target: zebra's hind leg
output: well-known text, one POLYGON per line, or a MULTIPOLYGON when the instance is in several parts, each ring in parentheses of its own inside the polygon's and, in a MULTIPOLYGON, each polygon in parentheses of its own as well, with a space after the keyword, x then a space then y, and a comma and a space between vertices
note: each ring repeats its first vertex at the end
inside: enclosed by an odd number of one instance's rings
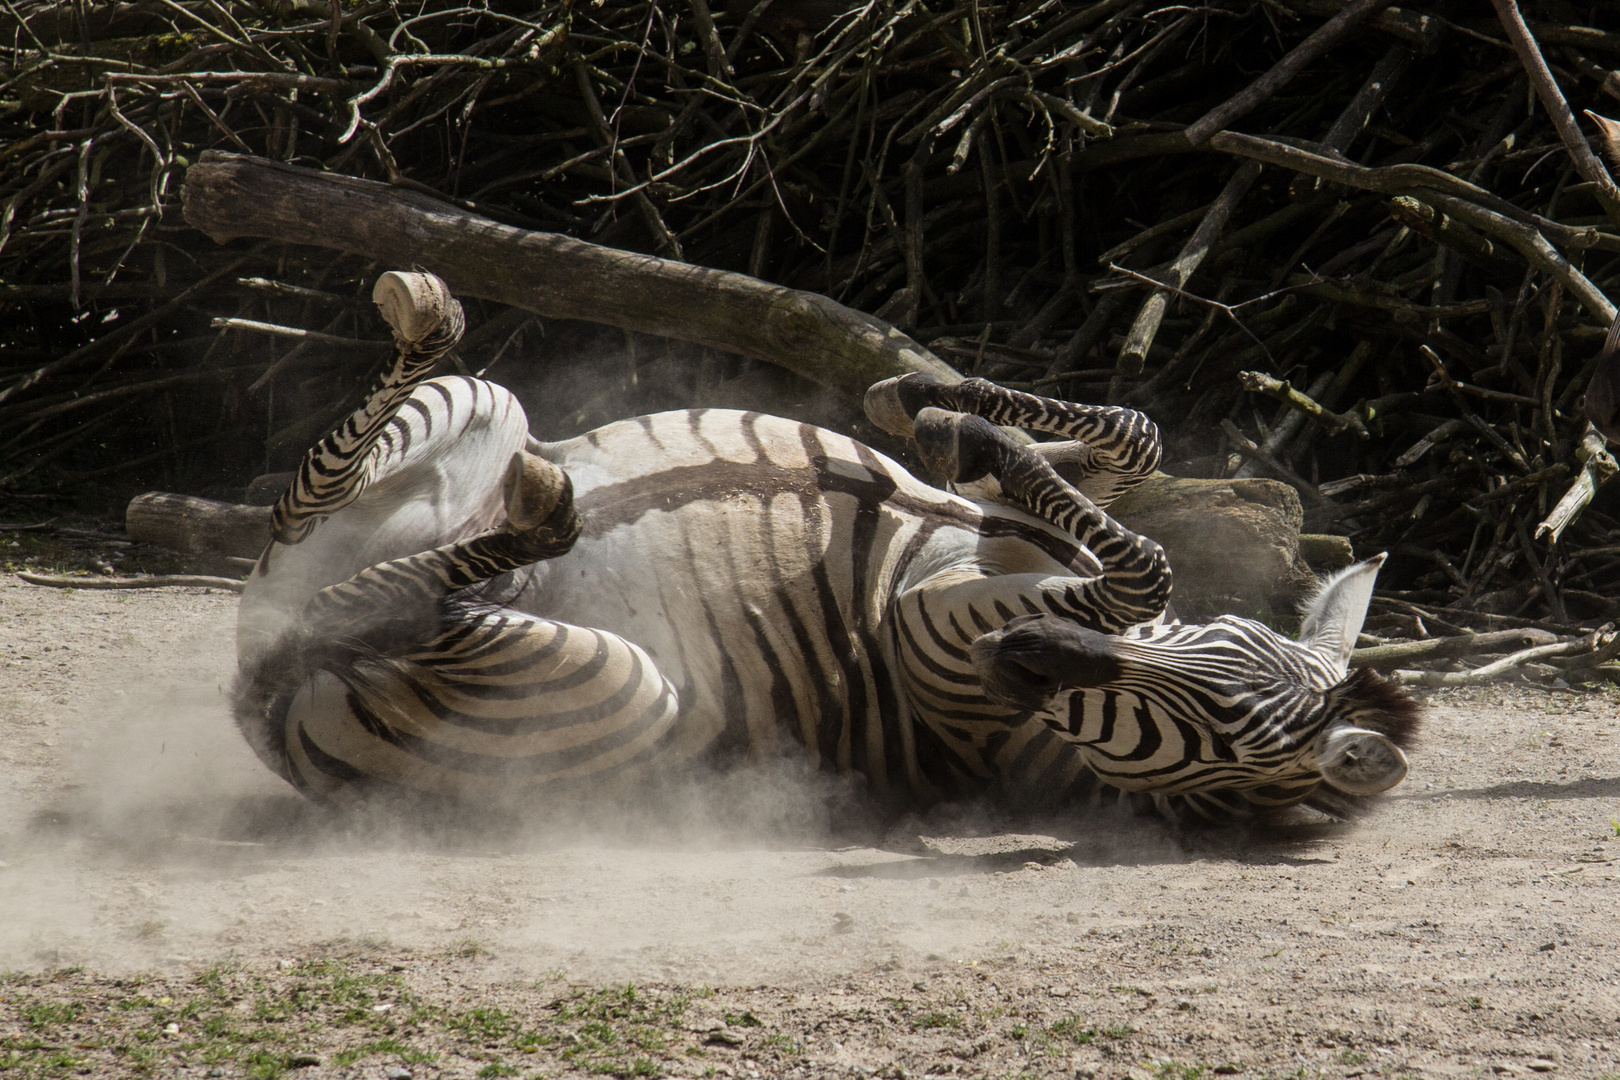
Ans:
POLYGON ((415 388, 425 380, 440 358, 458 343, 465 327, 462 309, 442 280, 430 273, 387 272, 377 279, 372 298, 394 333, 396 351, 390 367, 381 375, 360 407, 305 454, 292 483, 276 503, 272 518, 272 543, 291 546, 302 542, 317 525, 356 500, 374 478, 380 453, 379 444, 390 422, 415 388))
POLYGON ((519 452, 505 475, 507 526, 482 536, 369 568, 314 597, 307 611, 306 629, 294 653, 238 692, 238 720, 260 757, 308 796, 329 800, 382 791, 422 794, 481 804, 499 803, 529 794, 580 789, 610 791, 666 764, 666 738, 678 720, 679 695, 644 649, 618 635, 549 620, 483 601, 470 587, 511 569, 566 553, 580 533, 568 477, 553 463, 519 452))
POLYGON ((1081 582, 1066 603, 1085 623, 1110 633, 1157 618, 1168 604, 1171 587, 1170 566, 1160 545, 1121 526, 1055 471, 1051 463, 1028 446, 1021 445, 985 418, 931 407, 920 410, 915 419, 914 436, 919 454, 928 468, 953 483, 968 483, 988 477, 997 480, 1005 500, 1070 533, 1099 559, 1104 575, 1081 582))
MULTIPOLYGON (((949 385, 925 374, 914 373, 876 383, 867 392, 864 409, 871 420, 889 433, 905 437, 912 435, 916 416, 927 407, 980 416, 996 424, 1059 436, 1061 441, 1034 444, 1032 451, 1048 460, 1066 480, 1085 493, 1091 501, 1102 508, 1149 477, 1158 466, 1162 452, 1157 426, 1141 412, 1118 407, 1086 405, 1010 390, 978 377, 949 385)), ((998 488, 969 493, 997 499, 998 488)))

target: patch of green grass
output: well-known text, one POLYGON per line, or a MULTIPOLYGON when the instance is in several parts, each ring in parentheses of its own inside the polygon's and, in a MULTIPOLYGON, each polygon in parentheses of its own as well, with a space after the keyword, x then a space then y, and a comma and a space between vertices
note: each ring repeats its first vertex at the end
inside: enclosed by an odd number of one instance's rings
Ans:
POLYGON ((275 1080, 291 1068, 288 1055, 257 1048, 237 1057, 236 1062, 245 1069, 246 1075, 254 1080, 275 1080))
POLYGON ((1192 1064, 1184 1065, 1169 1061, 1159 1063, 1154 1074, 1160 1080, 1201 1080, 1206 1071, 1206 1066, 1199 1064, 1192 1064))
POLYGON ((1046 1030, 1047 1034, 1054 1039, 1067 1040, 1084 1046, 1094 1041, 1100 1035, 1096 1028, 1085 1024, 1079 1017, 1065 1017, 1049 1025, 1046 1030))
POLYGON ((518 1030, 518 1026, 509 1013, 496 1007, 478 1007, 450 1016, 446 1026, 470 1040, 484 1044, 498 1043, 518 1030))
POLYGON ((722 1016, 727 1025, 737 1027, 763 1027, 763 1021, 750 1011, 746 1010, 740 1013, 727 1013, 722 1016))
POLYGON ((517 1068, 500 1061, 490 1061, 477 1072, 476 1076, 480 1078, 491 1078, 513 1076, 518 1075, 519 1071, 517 1068))
POLYGON ((1367 1055, 1354 1049, 1346 1048, 1337 1055, 1337 1059, 1340 1064, 1353 1067, 1364 1064, 1369 1060, 1367 1055))
POLYGON ((1102 1035, 1111 1039, 1125 1039, 1136 1033, 1135 1029, 1125 1024, 1110 1024, 1098 1029, 1102 1035))
POLYGON ((19 1013, 23 1021, 36 1030, 43 1030, 54 1026, 73 1023, 83 1011, 83 1005, 73 1002, 30 1002, 21 1006, 19 1013))
POLYGON ((435 1061, 436 1055, 415 1048, 392 1037, 386 1037, 381 1039, 371 1041, 335 1054, 332 1060, 334 1064, 341 1067, 351 1065, 367 1057, 382 1055, 395 1057, 407 1064, 415 1064, 435 1061))
POLYGON ((930 1011, 911 1017, 911 1023, 914 1030, 946 1028, 953 1029, 962 1027, 961 1017, 955 1015, 936 1011, 930 1011))
POLYGON ((779 1034, 772 1034, 762 1039, 759 1045, 760 1051, 767 1051, 785 1056, 798 1056, 802 1051, 802 1046, 800 1042, 787 1035, 779 1034))
MULTIPOLYGON (((667 1052, 688 1005, 686 996, 648 994, 631 984, 591 991, 580 991, 551 1004, 557 1020, 570 1027, 564 1036, 573 1042, 561 1057, 587 1072, 621 1076, 652 1075, 658 1068, 651 1055, 667 1052)), ((740 1017, 727 1022, 747 1024, 740 1017)))

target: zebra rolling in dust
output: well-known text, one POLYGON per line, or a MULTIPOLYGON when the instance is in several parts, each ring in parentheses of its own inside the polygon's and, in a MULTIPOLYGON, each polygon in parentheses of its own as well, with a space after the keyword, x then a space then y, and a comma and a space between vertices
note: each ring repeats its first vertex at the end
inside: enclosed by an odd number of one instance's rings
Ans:
POLYGON ((466 801, 621 793, 728 750, 765 755, 794 744, 814 767, 860 774, 879 796, 909 806, 990 791, 1048 803, 1106 791, 1143 793, 1167 813, 1219 817, 1307 803, 1338 815, 1404 779, 1417 705, 1374 673, 1346 668, 1382 556, 1340 572, 1311 601, 1298 642, 1253 621, 1227 617, 1203 626, 1157 625, 1170 596, 1170 569, 1159 545, 1118 525, 1100 509, 1155 470, 1158 429, 1140 413, 1016 394, 980 380, 947 386, 913 374, 872 387, 866 411, 883 429, 912 438, 925 465, 957 488, 943 492, 857 441, 810 425, 750 412, 695 410, 628 419, 555 444, 532 439, 521 405, 501 386, 466 377, 425 378, 462 332, 461 307, 432 275, 386 273, 374 295, 396 336, 396 359, 364 406, 312 450, 274 511, 273 537, 245 590, 238 629, 237 721, 261 760, 311 798, 335 800, 370 791, 403 791, 466 801), (1060 441, 1020 446, 996 424, 1061 435, 1060 441))

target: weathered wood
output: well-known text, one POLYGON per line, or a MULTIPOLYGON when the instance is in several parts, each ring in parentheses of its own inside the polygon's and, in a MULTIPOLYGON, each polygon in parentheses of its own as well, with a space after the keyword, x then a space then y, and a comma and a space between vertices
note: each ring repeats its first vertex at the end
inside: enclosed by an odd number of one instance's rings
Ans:
POLYGON ((1316 585, 1317 579, 1299 550, 1303 513, 1298 493, 1286 484, 1268 479, 1188 479, 1159 474, 1121 497, 1109 509, 1109 514, 1129 528, 1155 540, 1164 547, 1174 572, 1173 605, 1184 618, 1228 612, 1248 615, 1266 611, 1285 617, 1316 585))
POLYGON ((1533 628, 1520 628, 1430 639, 1425 641, 1401 642, 1354 650, 1351 659, 1352 666, 1387 668, 1404 663, 1470 656, 1482 653, 1510 651, 1551 644, 1559 640, 1559 636, 1549 631, 1533 628))
POLYGON ((442 277, 456 293, 520 307, 546 317, 587 320, 688 341, 771 362, 858 401, 872 383, 909 371, 923 371, 954 382, 962 376, 909 337, 879 320, 818 294, 773 285, 748 276, 610 248, 557 234, 528 231, 507 226, 414 191, 382 183, 311 170, 251 156, 209 151, 187 171, 183 196, 186 221, 221 243, 243 235, 318 246, 365 256, 387 266, 418 266, 442 277))
POLYGON ((74 589, 146 589, 170 587, 193 587, 216 588, 238 593, 243 591, 245 582, 235 579, 205 575, 150 575, 139 577, 109 577, 52 575, 18 572, 18 578, 28 583, 48 587, 74 589))
MULTIPOLYGON (((1202 616, 1210 613, 1272 611, 1285 615, 1315 586, 1316 577, 1301 550, 1301 507, 1297 494, 1287 484, 1263 479, 1212 480, 1175 478, 1160 474, 1115 502, 1109 512, 1126 526, 1153 538, 1165 547, 1175 571, 1175 600, 1181 614, 1202 616)), ((183 495, 153 492, 139 496, 129 504, 126 527, 131 537, 191 554, 213 553, 255 558, 268 542, 270 507, 226 503, 183 495)), ((1348 542, 1336 537, 1310 538, 1327 557, 1322 568, 1348 556, 1348 542)), ((279 489, 282 475, 266 478, 279 489)))
POLYGON ((188 554, 214 554, 257 559, 269 541, 271 508, 227 503, 196 497, 162 492, 150 492, 133 498, 126 509, 126 531, 133 540, 155 544, 188 554))

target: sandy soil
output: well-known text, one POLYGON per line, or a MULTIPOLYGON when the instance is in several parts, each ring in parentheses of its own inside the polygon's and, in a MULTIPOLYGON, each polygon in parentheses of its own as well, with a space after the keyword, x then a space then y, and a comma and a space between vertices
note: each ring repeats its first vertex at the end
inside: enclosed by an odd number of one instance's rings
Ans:
POLYGON ((1511 689, 1435 693, 1411 778, 1366 819, 1346 826, 1305 818, 1272 830, 1176 835, 1155 822, 1104 816, 1022 821, 955 807, 877 834, 827 810, 849 803, 839 784, 765 769, 623 819, 436 828, 315 812, 256 764, 227 717, 235 595, 201 590, 109 592, 38 589, 0 576, 0 970, 0 1075, 324 1076, 683 1075, 961 1075, 1366 1077, 1620 1074, 1620 700, 1612 690, 1549 694, 1511 689))

